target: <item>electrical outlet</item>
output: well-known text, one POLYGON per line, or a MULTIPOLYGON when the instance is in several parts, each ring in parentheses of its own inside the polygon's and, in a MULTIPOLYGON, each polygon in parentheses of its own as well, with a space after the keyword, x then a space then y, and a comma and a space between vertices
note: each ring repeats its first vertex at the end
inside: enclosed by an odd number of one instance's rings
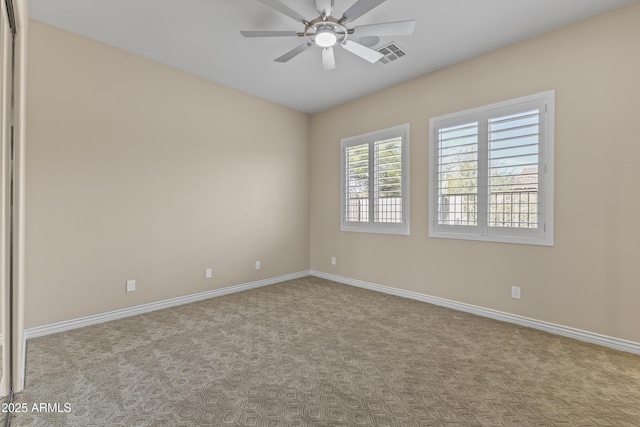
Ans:
POLYGON ((126 285, 126 292, 132 292, 136 290, 136 281, 134 280, 127 280, 126 285))
POLYGON ((331 259, 331 263, 332 265, 336 265, 337 261, 336 263, 336 257, 332 257, 331 259))
POLYGON ((521 288, 516 286, 512 286, 511 290, 511 294, 512 298, 517 299, 521 299, 521 288))
POLYGON ((212 270, 211 268, 207 268, 205 271, 205 278, 208 279, 212 278, 212 270))
POLYGON ((255 264, 255 268, 256 270, 260 270, 261 266, 261 262, 260 261, 256 261, 255 264))

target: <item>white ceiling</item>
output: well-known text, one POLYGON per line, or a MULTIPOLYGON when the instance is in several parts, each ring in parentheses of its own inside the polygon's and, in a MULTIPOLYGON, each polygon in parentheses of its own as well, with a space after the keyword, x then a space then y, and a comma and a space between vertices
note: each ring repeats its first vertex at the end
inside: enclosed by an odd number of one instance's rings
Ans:
MULTIPOLYGON (((322 68, 320 49, 315 46, 285 64, 272 61, 302 43, 299 38, 243 38, 238 30, 274 30, 303 31, 302 25, 255 0, 28 0, 30 17, 234 88, 306 113, 315 113, 427 73, 638 0, 388 0, 347 27, 412 19, 418 21, 413 36, 382 38, 378 46, 394 41, 407 51, 407 56, 388 64, 371 64, 343 49, 336 48, 337 70, 324 72, 322 68)), ((280 0, 310 20, 318 16, 313 0, 280 0)), ((356 0, 335 0, 334 16, 339 17, 356 0)))

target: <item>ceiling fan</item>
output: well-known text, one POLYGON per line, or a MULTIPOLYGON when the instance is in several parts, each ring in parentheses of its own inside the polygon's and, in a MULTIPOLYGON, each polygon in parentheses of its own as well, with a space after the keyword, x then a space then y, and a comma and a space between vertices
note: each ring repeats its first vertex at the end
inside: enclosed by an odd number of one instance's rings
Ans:
POLYGON ((312 20, 307 20, 300 14, 278 0, 257 0, 262 3, 301 23, 305 26, 303 32, 289 31, 240 31, 244 37, 295 37, 306 38, 305 42, 292 50, 275 59, 276 62, 285 63, 315 45, 322 49, 322 64, 325 71, 336 69, 334 47, 339 46, 372 63, 379 61, 384 55, 352 39, 370 36, 395 36, 412 35, 415 25, 414 20, 366 25, 351 28, 347 28, 347 24, 352 22, 359 18, 384 2, 386 0, 357 0, 339 19, 332 16, 334 0, 313 0, 320 16, 312 20))

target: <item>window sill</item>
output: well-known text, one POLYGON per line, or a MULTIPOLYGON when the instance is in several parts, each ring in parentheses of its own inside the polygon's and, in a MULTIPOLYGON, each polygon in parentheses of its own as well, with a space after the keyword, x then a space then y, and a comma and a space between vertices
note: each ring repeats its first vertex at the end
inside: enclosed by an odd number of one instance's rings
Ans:
POLYGON ((402 224, 396 224, 392 225, 388 224, 383 225, 379 224, 378 225, 364 224, 344 224, 344 222, 341 226, 340 231, 347 232, 353 232, 377 234, 398 235, 409 236, 410 234, 409 226, 402 224))

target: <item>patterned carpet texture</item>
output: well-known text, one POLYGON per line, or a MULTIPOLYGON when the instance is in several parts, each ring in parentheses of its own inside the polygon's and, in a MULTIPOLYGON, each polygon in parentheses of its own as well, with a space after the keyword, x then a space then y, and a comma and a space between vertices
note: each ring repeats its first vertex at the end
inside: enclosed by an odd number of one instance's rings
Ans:
POLYGON ((26 389, 13 400, 27 410, 13 414, 11 426, 382 426, 640 426, 640 356, 617 351, 412 300, 387 295, 311 277, 287 282, 27 341, 26 389))

